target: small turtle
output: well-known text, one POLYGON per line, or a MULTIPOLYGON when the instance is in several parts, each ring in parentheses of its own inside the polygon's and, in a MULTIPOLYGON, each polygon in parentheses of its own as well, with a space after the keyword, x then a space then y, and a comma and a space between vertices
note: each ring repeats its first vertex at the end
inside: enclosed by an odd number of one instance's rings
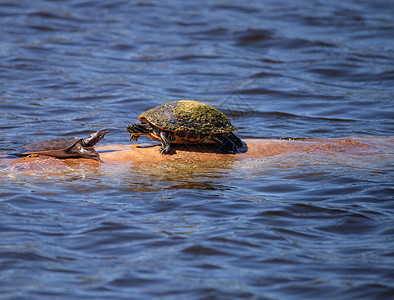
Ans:
POLYGON ((146 135, 150 138, 161 142, 160 154, 172 154, 171 144, 188 144, 211 143, 216 143, 223 152, 234 154, 238 152, 238 148, 243 146, 242 141, 231 131, 238 130, 231 123, 227 116, 213 107, 204 103, 192 100, 181 100, 167 103, 153 108, 140 115, 138 119, 141 123, 131 124, 127 126, 127 131, 133 141, 137 141, 141 135, 146 135))
POLYGON ((26 156, 36 154, 50 156, 58 158, 62 158, 81 157, 101 161, 99 155, 93 147, 97 143, 104 138, 105 134, 109 132, 109 130, 102 130, 91 134, 90 136, 84 139, 79 137, 69 138, 64 138, 48 140, 34 143, 24 146, 21 153, 15 153, 15 155, 20 156, 26 156))

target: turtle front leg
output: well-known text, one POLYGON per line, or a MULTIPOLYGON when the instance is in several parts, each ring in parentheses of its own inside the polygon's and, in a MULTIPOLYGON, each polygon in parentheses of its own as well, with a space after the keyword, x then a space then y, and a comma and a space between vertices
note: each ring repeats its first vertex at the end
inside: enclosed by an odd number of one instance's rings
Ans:
POLYGON ((160 138, 162 146, 159 150, 161 154, 173 154, 173 149, 171 149, 171 148, 168 135, 166 132, 162 131, 160 133, 160 138))
POLYGON ((212 138, 221 149, 226 153, 232 154, 236 154, 238 151, 236 144, 226 135, 228 134, 216 134, 212 136, 212 138))

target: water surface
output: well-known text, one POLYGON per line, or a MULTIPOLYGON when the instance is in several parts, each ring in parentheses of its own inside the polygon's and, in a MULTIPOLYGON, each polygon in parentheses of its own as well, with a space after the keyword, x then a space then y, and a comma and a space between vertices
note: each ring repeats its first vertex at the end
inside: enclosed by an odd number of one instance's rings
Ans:
MULTIPOLYGON (((393 153, 386 150, 370 156, 281 155, 247 161, 222 162, 213 167, 204 163, 174 162, 131 164, 123 167, 81 168, 32 176, 24 176, 5 167, 0 168, 0 295, 1 299, 90 298, 94 299, 173 298, 332 299, 388 299, 393 292, 393 153)), ((15 151, 25 144, 49 138, 87 135, 99 129, 107 128, 111 131, 100 144, 130 143, 124 126, 135 121, 140 113, 156 105, 175 99, 197 99, 217 107, 227 113, 239 130, 240 138, 334 138, 367 136, 383 141, 393 135, 394 55, 394 1, 250 1, 243 3, 222 0, 191 3, 180 1, 40 1, 0 1, 0 148, 2 153, 15 151)))

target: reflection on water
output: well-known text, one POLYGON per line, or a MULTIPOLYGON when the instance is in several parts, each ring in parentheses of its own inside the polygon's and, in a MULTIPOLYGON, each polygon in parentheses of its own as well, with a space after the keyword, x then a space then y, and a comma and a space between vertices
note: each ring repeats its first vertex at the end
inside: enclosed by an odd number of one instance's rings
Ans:
POLYGON ((389 1, 307 1, 249 1, 245 3, 218 0, 193 3, 171 0, 162 2, 142 1, 1 1, 0 6, 0 151, 2 156, 0 166, 0 264, 1 298, 63 298, 124 299, 149 297, 172 298, 357 299, 389 299, 393 291, 392 279, 393 209, 392 165, 393 103, 393 4, 389 1), (8 166, 2 154, 14 152, 24 145, 46 139, 89 135, 92 131, 107 128, 111 131, 100 144, 129 144, 126 124, 136 121, 141 112, 170 100, 197 99, 217 107, 230 116, 240 138, 274 138, 297 139, 368 136, 383 148, 369 154, 313 151, 305 147, 297 153, 277 154, 262 158, 220 160, 214 165, 201 161, 185 160, 93 166, 58 164, 46 161, 29 168, 8 166))

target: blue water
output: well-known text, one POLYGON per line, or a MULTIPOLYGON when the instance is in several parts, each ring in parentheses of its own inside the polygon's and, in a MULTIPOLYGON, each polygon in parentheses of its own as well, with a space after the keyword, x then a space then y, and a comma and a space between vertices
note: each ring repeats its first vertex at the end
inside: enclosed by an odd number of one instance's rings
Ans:
MULTIPOLYGON (((133 164, 121 167, 73 168, 29 176, 5 166, 0 167, 0 298, 5 299, 130 299, 134 298, 193 299, 389 299, 394 293, 393 153, 387 148, 367 157, 361 155, 337 156, 288 154, 244 161, 220 162, 215 165, 188 161, 133 164)), ((27 143, 50 138, 86 135, 106 127, 111 131, 100 144, 129 144, 126 124, 136 121, 141 112, 170 100, 190 99, 203 101, 223 110, 239 129, 240 138, 342 138, 366 136, 384 143, 394 133, 394 42, 393 1, 250 1, 243 3, 227 0, 189 2, 179 1, 37 1, 0 1, 0 153, 14 152, 27 143)))

